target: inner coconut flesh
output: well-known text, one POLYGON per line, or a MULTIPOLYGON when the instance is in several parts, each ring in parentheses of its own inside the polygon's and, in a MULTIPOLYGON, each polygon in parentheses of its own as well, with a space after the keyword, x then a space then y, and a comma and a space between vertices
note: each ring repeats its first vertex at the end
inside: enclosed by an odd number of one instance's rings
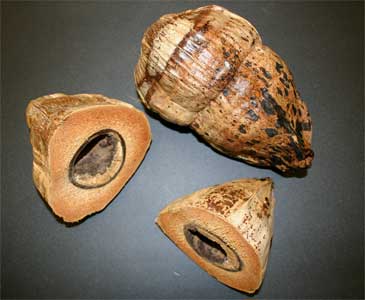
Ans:
POLYGON ((185 227, 184 232, 186 240, 196 253, 203 258, 213 264, 223 269, 230 271, 240 271, 244 265, 234 250, 230 247, 221 239, 217 236, 207 230, 197 225, 191 224, 186 226, 185 227))
POLYGON ((75 154, 71 162, 69 176, 72 183, 77 186, 83 188, 94 188, 102 186, 114 179, 123 166, 125 154, 125 146, 124 141, 118 133, 108 129, 97 132, 87 139, 75 154))

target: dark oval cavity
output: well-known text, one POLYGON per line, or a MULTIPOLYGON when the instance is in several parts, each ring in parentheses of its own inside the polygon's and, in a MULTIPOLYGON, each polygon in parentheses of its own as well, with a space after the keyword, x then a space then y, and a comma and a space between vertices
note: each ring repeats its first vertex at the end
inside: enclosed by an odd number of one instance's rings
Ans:
POLYGON ((112 181, 119 172, 124 164, 125 154, 125 144, 123 138, 114 130, 107 129, 98 132, 89 137, 74 155, 69 166, 69 178, 72 183, 77 186, 85 189, 96 188, 104 185, 112 181), (95 183, 94 177, 98 175, 107 175, 101 178, 95 183))
POLYGON ((190 224, 184 227, 184 234, 186 239, 188 243, 198 255, 213 264, 225 270, 229 271, 236 272, 241 270, 243 265, 242 262, 236 253, 218 237, 210 232, 208 233, 217 241, 214 241, 200 231, 198 227, 190 224), (223 249, 222 245, 225 245, 234 255, 233 261, 230 263, 228 260, 228 256, 227 252, 223 249))

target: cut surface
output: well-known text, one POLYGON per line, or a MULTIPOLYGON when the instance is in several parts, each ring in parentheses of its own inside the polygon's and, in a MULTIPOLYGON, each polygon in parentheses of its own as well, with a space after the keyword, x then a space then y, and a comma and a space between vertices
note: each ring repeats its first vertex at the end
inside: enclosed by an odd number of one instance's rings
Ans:
POLYGON ((184 230, 185 237, 188 243, 194 250, 197 254, 209 262, 223 269, 230 271, 238 271, 242 269, 242 263, 238 256, 226 243, 216 236, 209 232, 195 225, 187 225, 184 230))
POLYGON ((70 180, 75 185, 82 188, 94 188, 102 186, 111 181, 118 173, 122 167, 125 155, 125 147, 123 139, 119 134, 112 130, 102 130, 89 137, 86 141, 75 154, 70 165, 70 180))

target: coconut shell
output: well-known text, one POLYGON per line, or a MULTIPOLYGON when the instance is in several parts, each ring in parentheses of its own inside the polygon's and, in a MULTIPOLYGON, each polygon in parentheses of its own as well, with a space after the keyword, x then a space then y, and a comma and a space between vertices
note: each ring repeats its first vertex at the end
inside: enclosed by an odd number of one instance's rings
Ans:
POLYGON ((136 109, 131 105, 114 99, 110 99, 101 95, 83 94, 69 96, 64 94, 53 94, 30 101, 26 110, 26 118, 30 133, 30 139, 33 151, 33 177, 35 185, 54 213, 66 222, 76 222, 91 214, 102 210, 117 194, 136 170, 143 159, 151 141, 151 134, 148 121, 144 114, 136 109))
POLYGON ((184 126, 189 126, 194 130, 208 143, 220 152, 258 166, 270 167, 284 172, 310 167, 314 155, 311 149, 311 120, 307 107, 301 98, 295 86, 292 75, 286 64, 273 50, 262 44, 261 37, 253 25, 243 18, 219 6, 211 5, 180 13, 164 15, 147 29, 143 36, 140 57, 135 70, 135 82, 137 91, 144 105, 168 121, 184 126))
POLYGON ((171 203, 161 211, 156 221, 163 232, 189 257, 212 276, 226 285, 245 292, 253 293, 260 287, 266 270, 273 232, 274 207, 275 203, 273 192, 273 182, 268 178, 262 179, 241 179, 210 187, 200 190, 176 200, 171 203))

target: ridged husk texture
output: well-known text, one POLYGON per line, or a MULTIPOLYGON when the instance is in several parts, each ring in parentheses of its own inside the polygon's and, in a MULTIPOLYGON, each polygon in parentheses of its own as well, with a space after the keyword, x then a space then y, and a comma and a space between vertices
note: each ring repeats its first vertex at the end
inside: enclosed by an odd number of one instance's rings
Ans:
POLYGON ((261 179, 240 179, 203 189, 178 199, 171 203, 161 211, 157 219, 157 223, 165 234, 183 251, 202 268, 220 281, 234 288, 251 293, 257 290, 261 285, 267 265, 273 231, 275 198, 273 194, 273 185, 270 178, 261 179))
POLYGON ((313 156, 311 145, 311 120, 306 106, 295 87, 292 74, 282 59, 262 42, 258 32, 248 21, 219 6, 212 5, 176 14, 164 15, 147 29, 142 39, 141 54, 135 70, 135 83, 139 96, 146 107, 156 112, 163 118, 174 123, 191 127, 207 142, 213 147, 229 156, 242 159, 255 165, 275 168, 285 172, 290 170, 310 167, 313 156))

